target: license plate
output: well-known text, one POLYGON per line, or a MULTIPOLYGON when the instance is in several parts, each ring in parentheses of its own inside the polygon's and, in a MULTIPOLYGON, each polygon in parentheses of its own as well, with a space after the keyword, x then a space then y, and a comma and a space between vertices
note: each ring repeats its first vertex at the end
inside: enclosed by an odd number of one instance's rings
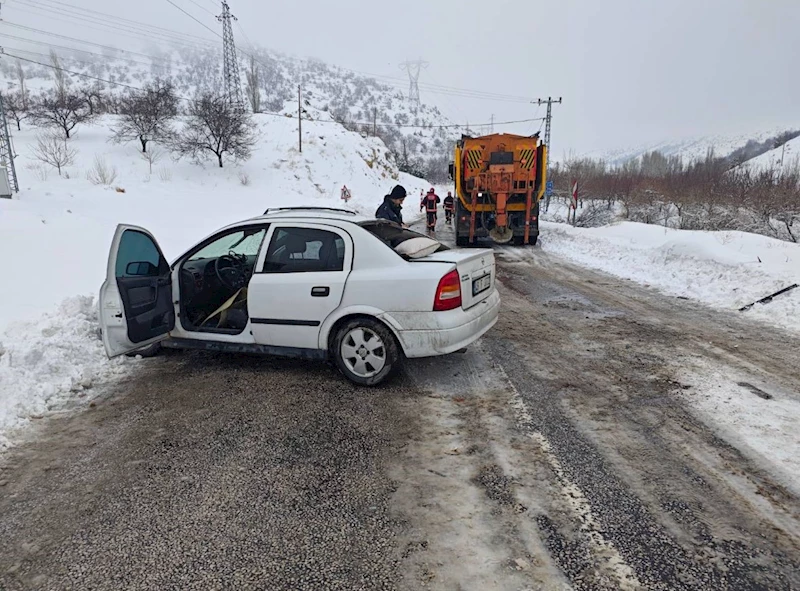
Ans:
POLYGON ((491 287, 491 274, 487 274, 483 276, 474 280, 472 284, 472 291, 473 297, 485 291, 491 287))

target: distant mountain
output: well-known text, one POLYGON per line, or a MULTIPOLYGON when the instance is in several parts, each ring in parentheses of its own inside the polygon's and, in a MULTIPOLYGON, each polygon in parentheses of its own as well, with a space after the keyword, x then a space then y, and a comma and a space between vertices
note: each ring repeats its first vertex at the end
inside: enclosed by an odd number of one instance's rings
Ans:
POLYGON ((605 151, 597 151, 585 154, 585 157, 605 160, 610 166, 619 166, 630 160, 640 158, 648 152, 658 151, 667 156, 681 156, 685 163, 704 159, 711 149, 716 157, 730 157, 734 164, 744 163, 769 151, 776 145, 780 146, 793 135, 798 127, 781 127, 769 129, 758 130, 748 133, 714 135, 677 141, 667 141, 644 145, 634 148, 605 151))

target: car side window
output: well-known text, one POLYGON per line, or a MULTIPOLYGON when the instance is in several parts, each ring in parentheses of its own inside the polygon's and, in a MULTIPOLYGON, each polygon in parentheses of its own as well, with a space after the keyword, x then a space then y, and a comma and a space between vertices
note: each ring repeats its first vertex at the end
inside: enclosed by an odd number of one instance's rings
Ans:
POLYGON ((340 235, 329 231, 306 228, 277 228, 273 234, 267 252, 263 270, 264 273, 286 273, 309 272, 340 271, 344 270, 345 246, 344 241, 340 235))
POLYGON ((116 278, 135 277, 156 277, 168 272, 169 266, 151 237, 141 232, 129 229, 124 231, 121 237, 116 259, 115 274, 116 278))

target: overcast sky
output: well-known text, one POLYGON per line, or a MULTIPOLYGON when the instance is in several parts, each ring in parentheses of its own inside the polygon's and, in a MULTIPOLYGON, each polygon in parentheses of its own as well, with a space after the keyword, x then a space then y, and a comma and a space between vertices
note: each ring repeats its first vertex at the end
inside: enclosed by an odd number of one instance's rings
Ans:
MULTIPOLYGON (((421 57, 431 63, 420 75, 422 100, 436 105, 454 120, 475 123, 542 116, 545 109, 523 102, 477 100, 432 92, 425 83, 527 97, 563 96, 563 104, 554 106, 552 145, 558 153, 571 149, 579 152, 606 147, 626 147, 659 140, 780 126, 800 126, 800 77, 796 60, 800 54, 800 0, 553 0, 546 2, 539 0, 409 0, 386 2, 371 0, 304 0, 300 2, 273 2, 262 0, 230 0, 231 9, 250 41, 287 53, 316 58, 354 70, 401 78, 400 62, 421 57)), ((211 38, 203 28, 164 0, 59 0, 68 3, 211 38)), ((17 0, 3 2, 3 18, 108 43, 109 37, 94 31, 78 31, 61 22, 37 16, 17 0)), ((172 0, 215 30, 220 26, 202 7, 214 12, 214 0, 172 0)), ((529 132, 540 129, 538 123, 513 127, 507 131, 529 132)), ((120 47, 130 47, 136 42, 115 40, 120 47)))

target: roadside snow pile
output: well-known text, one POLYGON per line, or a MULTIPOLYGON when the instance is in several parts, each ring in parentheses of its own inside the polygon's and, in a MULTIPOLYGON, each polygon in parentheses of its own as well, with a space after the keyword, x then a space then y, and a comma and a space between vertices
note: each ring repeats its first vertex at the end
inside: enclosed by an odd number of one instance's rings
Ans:
MULTIPOLYGON (((542 222, 541 248, 576 263, 655 287, 669 294, 693 299, 715 307, 735 310, 800 281, 800 245, 742 232, 708 232, 666 229, 658 226, 628 222, 597 228, 575 228, 562 224, 542 222)), ((757 304, 743 314, 780 327, 800 331, 800 287, 775 298, 769 305, 757 304)))
POLYGON ((97 332, 97 311, 92 297, 75 297, 64 301, 54 313, 46 314, 37 321, 12 324, 0 338, 0 449, 9 445, 9 440, 4 434, 33 418, 41 417, 103 381, 126 372, 125 359, 108 360, 97 332))

